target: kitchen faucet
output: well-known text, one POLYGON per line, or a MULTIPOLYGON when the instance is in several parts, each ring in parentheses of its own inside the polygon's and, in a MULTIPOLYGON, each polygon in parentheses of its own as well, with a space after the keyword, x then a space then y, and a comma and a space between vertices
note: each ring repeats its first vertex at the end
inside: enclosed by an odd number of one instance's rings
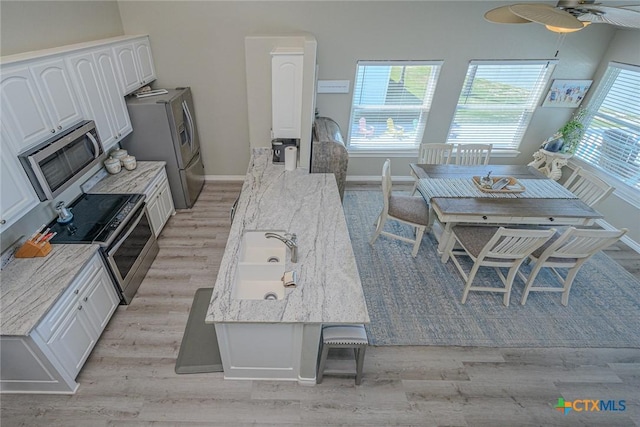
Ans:
POLYGON ((275 238, 283 242, 291 251, 291 263, 297 263, 297 240, 296 242, 297 237, 295 233, 291 234, 286 233, 284 237, 276 233, 270 232, 265 232, 265 238, 275 238))

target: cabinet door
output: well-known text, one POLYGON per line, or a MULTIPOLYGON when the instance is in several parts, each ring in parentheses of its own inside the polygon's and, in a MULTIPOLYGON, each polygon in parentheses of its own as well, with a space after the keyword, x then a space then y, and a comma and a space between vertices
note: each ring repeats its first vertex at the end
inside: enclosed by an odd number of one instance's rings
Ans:
POLYGON ((135 56, 134 45, 130 43, 114 47, 114 51, 121 79, 123 90, 122 96, 129 93, 140 87, 139 81, 139 76, 140 74, 135 56))
POLYGON ((292 138, 297 139, 301 138, 301 120, 303 76, 302 77, 304 55, 300 54, 275 54, 272 58, 272 117, 273 133, 275 138, 292 138))
POLYGON ((30 66, 30 70, 34 77, 48 111, 56 132, 63 130, 76 123, 82 120, 82 112, 70 79, 69 74, 62 59, 58 59, 49 61, 39 62, 30 66))
MULTIPOLYGON (((105 100, 111 112, 113 118, 112 122, 114 126, 116 143, 133 131, 129 115, 124 98, 120 82, 118 78, 117 64, 114 55, 110 49, 103 49, 93 53, 94 58, 97 65, 100 78, 104 90, 105 100)), ((106 152, 111 147, 104 143, 106 152)))
MULTIPOLYGON (((0 169, 1 184, 0 201, 0 231, 11 225, 40 202, 24 171, 17 158, 8 147, 3 146, 0 153, 0 160, 1 164, 0 169)), ((3 145, 7 141, 8 137, 4 128, 2 128, 2 135, 3 145)))
POLYGON ((139 75, 142 85, 148 84, 156 78, 149 41, 146 38, 145 40, 137 42, 134 45, 135 52, 138 62, 140 75, 139 75))
POLYGON ((107 104, 105 95, 102 90, 101 77, 97 66, 91 53, 86 53, 68 58, 74 81, 78 90, 85 115, 96 123, 97 132, 104 147, 111 146, 116 142, 116 134, 114 123, 107 104))
POLYGON ((97 338, 96 332, 83 311, 85 307, 78 302, 75 307, 68 315, 60 327, 47 343, 49 347, 53 352, 66 371, 74 378, 75 378, 95 345, 97 338))
POLYGON ((155 236, 158 237, 161 231, 164 224, 163 214, 162 207, 162 203, 158 200, 159 192, 151 200, 147 200, 147 211, 149 218, 150 224, 155 236))
POLYGON ((165 181, 165 184, 161 192, 158 197, 158 201, 162 204, 163 222, 163 226, 167 222, 170 217, 174 214, 175 210, 172 197, 169 186, 167 181, 165 181))
POLYGON ((15 152, 19 153, 33 145, 43 141, 56 131, 49 117, 37 86, 27 66, 3 68, 0 86, 1 108, 0 120, 4 129, 11 134, 15 152))
POLYGON ((99 337, 119 304, 120 300, 113 284, 104 267, 103 267, 98 275, 96 276, 88 290, 80 299, 81 303, 85 309, 85 313, 95 330, 98 338, 99 337))

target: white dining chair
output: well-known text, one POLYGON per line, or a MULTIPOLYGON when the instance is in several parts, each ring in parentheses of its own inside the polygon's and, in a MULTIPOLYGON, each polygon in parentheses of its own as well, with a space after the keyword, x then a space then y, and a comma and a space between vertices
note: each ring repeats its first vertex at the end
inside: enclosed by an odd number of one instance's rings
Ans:
POLYGON ((490 159, 492 148, 492 144, 458 144, 456 152, 456 165, 488 165, 490 159))
POLYGON ((369 242, 373 245, 380 235, 396 239, 413 244, 412 256, 416 257, 424 233, 429 223, 429 210, 425 200, 421 196, 393 195, 390 165, 390 160, 387 158, 383 165, 382 176, 383 208, 376 221, 376 228, 369 242), (414 227, 415 231, 415 240, 384 231, 384 226, 388 218, 414 227))
POLYGON ((615 243, 628 231, 627 229, 615 230, 583 229, 578 229, 570 227, 560 235, 556 234, 546 244, 532 252, 529 258, 535 264, 527 278, 521 271, 517 272, 526 284, 521 301, 522 306, 526 303, 529 293, 533 291, 562 292, 562 304, 567 307, 569 294, 574 280, 578 272, 587 260, 601 250, 615 243), (534 281, 543 267, 550 268, 563 287, 543 286, 534 286, 534 281), (564 278, 556 268, 568 269, 564 278))
POLYGON ((615 189, 604 181, 593 174, 579 167, 577 167, 563 185, 567 189, 580 198, 583 202, 592 207, 602 200, 609 196, 615 189))
MULTIPOLYGON (((453 144, 443 143, 421 143, 419 148, 418 157, 418 164, 441 164, 445 165, 450 163, 454 146, 453 144)), ((412 169, 411 174, 415 182, 411 193, 412 197, 416 192, 419 179, 412 169)))
POLYGON ((446 249, 451 259, 465 281, 465 286, 461 302, 464 305, 470 291, 480 291, 504 293, 503 304, 508 307, 513 282, 517 272, 523 261, 535 250, 544 244, 557 231, 553 229, 509 229, 502 227, 468 226, 455 226, 452 230, 452 238, 446 249), (473 286, 473 282, 479 269, 484 266, 494 267, 504 287, 473 286), (467 275, 457 256, 469 256, 474 264, 467 275), (509 268, 506 278, 500 268, 509 268), (457 242, 462 249, 454 249, 457 242))

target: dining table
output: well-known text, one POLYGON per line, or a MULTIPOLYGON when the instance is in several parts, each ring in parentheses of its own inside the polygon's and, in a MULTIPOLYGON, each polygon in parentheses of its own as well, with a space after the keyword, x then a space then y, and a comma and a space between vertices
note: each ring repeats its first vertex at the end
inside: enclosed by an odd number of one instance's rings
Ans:
POLYGON ((411 163, 410 168, 418 179, 417 189, 429 206, 431 228, 438 241, 438 252, 443 263, 447 262, 448 256, 445 249, 452 238, 452 228, 458 224, 490 225, 563 226, 588 226, 604 216, 589 206, 563 186, 532 167, 524 165, 437 165, 411 163), (517 180, 518 186, 511 190, 507 188, 501 191, 496 191, 484 189, 476 183, 480 177, 487 176, 490 171, 493 177, 510 177, 517 180))

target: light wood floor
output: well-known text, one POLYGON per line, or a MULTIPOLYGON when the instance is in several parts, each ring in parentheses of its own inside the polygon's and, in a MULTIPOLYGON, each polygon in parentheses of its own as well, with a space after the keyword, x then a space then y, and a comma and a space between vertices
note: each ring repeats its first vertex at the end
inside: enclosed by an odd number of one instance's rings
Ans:
POLYGON ((323 384, 310 387, 286 382, 224 381, 221 373, 175 375, 174 366, 195 289, 213 286, 229 230, 229 209, 240 189, 240 183, 208 183, 193 210, 181 211, 173 217, 159 239, 160 253, 130 306, 120 306, 78 377, 80 388, 74 396, 40 395, 4 395, 0 396, 1 426, 132 426, 145 425, 232 426, 255 425, 307 426, 342 425, 481 426, 573 426, 577 425, 640 426, 640 349, 517 349, 441 347, 371 347, 367 350, 362 386, 355 386, 352 377, 325 377, 323 384), (579 399, 625 400, 626 410, 622 412, 571 412, 565 416, 553 408, 561 396, 568 401, 579 399))

